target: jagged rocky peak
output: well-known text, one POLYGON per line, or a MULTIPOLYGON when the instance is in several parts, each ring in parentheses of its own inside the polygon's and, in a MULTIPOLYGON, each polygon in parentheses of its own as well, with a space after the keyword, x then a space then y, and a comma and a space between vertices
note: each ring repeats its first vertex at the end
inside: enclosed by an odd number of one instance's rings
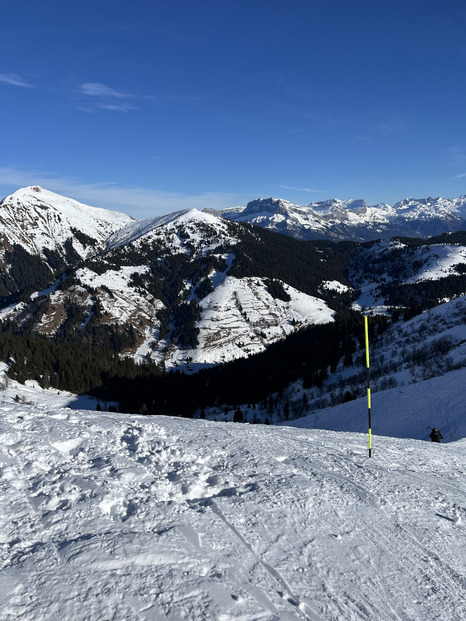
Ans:
POLYGON ((429 212, 434 215, 438 215, 439 211, 448 212, 455 215, 459 215, 465 218, 466 216, 466 196, 464 195, 456 198, 431 197, 420 199, 409 197, 404 199, 395 204, 395 209, 400 213, 408 210, 429 212))
POLYGON ((424 237, 441 234, 443 232, 462 230, 466 225, 466 196, 455 198, 434 198, 430 197, 423 199, 407 198, 397 203, 393 207, 388 204, 368 205, 364 199, 341 200, 336 198, 313 202, 306 206, 293 204, 281 199, 257 199, 250 202, 244 210, 236 209, 231 212, 223 211, 220 215, 227 219, 250 223, 292 236, 298 239, 349 239, 355 241, 392 237, 398 235, 424 237))
POLYGON ((430 204, 433 199, 416 199, 412 197, 407 197, 398 202, 394 205, 395 209, 399 211, 405 210, 414 207, 418 207, 419 205, 423 205, 430 204))
POLYGON ((345 207, 345 209, 356 211, 364 210, 367 208, 366 201, 362 199, 351 199, 347 201, 344 201, 345 207))
POLYGON ((244 216, 262 213, 270 213, 288 215, 289 209, 294 207, 293 204, 283 199, 276 199, 271 197, 269 198, 259 198, 249 202, 241 215, 244 216))
POLYGON ((361 199, 356 199, 342 200, 334 198, 334 199, 316 202, 312 202, 309 206, 317 215, 327 215, 332 213, 335 211, 346 211, 344 210, 359 212, 364 212, 367 208, 365 200, 361 199))

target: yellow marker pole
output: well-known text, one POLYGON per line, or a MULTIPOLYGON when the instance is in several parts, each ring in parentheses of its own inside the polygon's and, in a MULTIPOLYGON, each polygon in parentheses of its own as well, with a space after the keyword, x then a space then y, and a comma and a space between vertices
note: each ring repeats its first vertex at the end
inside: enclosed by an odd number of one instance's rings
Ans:
POLYGON ((368 318, 366 314, 364 317, 365 334, 366 356, 367 382, 368 413, 368 422, 369 444, 369 457, 371 457, 372 448, 371 427, 371 401, 370 378, 369 350, 368 322, 368 318))

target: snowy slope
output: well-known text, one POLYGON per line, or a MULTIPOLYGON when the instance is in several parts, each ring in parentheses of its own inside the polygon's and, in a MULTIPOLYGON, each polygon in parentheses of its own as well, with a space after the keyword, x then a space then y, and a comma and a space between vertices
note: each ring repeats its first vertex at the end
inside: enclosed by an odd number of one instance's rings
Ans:
POLYGON ((462 621, 466 616, 465 584, 466 564, 466 441, 443 445, 375 436, 373 458, 367 459, 366 435, 324 431, 110 414, 4 403, 0 405, 0 484, 2 500, 1 529, 0 618, 36 621, 56 619, 134 621, 188 620, 193 621, 368 621, 462 621))
POLYGON ((452 246, 436 244, 429 247, 429 253, 423 252, 422 260, 424 264, 418 273, 405 281, 407 284, 417 282, 428 280, 437 280, 450 275, 457 275, 459 272, 454 268, 459 264, 466 264, 466 247, 462 246, 452 246))
POLYGON ((169 369, 174 367, 192 370, 245 356, 262 351, 269 345, 305 325, 332 321, 334 313, 323 300, 300 291, 279 281, 287 301, 274 297, 268 290, 268 278, 235 278, 228 275, 243 228, 218 217, 193 209, 143 221, 134 221, 116 232, 107 240, 106 251, 75 271, 69 281, 32 294, 33 304, 27 307, 23 302, 4 308, 1 317, 23 325, 34 312, 35 321, 34 330, 51 337, 68 319, 67 308, 80 308, 82 320, 77 329, 82 333, 91 318, 101 326, 133 327, 137 341, 134 346, 123 352, 141 361, 152 359, 169 369), (178 343, 172 332, 172 315, 162 327, 159 311, 167 308, 167 295, 174 295, 167 284, 171 278, 177 288, 178 303, 196 302, 200 313, 195 328, 199 331, 197 348, 190 348, 178 343), (198 294, 198 284, 207 281, 211 293, 198 294), (188 278, 190 262, 198 266, 188 278), (173 256, 181 261, 171 263, 173 269, 166 268, 173 256), (176 280, 177 273, 182 273, 184 277, 176 280), (97 306, 100 316, 95 316, 97 306))
POLYGON ((154 321, 157 310, 163 307, 162 303, 146 292, 140 292, 129 284, 131 277, 135 274, 145 274, 148 270, 148 266, 126 266, 116 270, 108 269, 102 274, 97 274, 89 269, 83 268, 76 271, 76 277, 82 285, 98 292, 98 298, 107 322, 122 325, 132 322, 136 325, 145 325, 154 321))
MULTIPOLYGON (((463 406, 466 402, 466 367, 434 378, 373 393, 371 397, 372 432, 378 435, 427 440, 432 427, 439 428, 446 442, 451 442, 466 437, 466 417, 463 406)), ((334 407, 314 411, 312 414, 286 424, 294 427, 355 432, 367 432, 368 424, 367 398, 363 397, 334 407)))
POLYGON ((199 346, 194 350, 177 349, 171 352, 165 360, 167 366, 185 365, 189 358, 188 367, 192 369, 198 366, 212 365, 261 352, 270 344, 295 331, 298 326, 302 326, 332 322, 334 313, 321 299, 303 293, 285 284, 284 289, 291 300, 285 301, 274 298, 267 290, 266 282, 260 278, 245 278, 239 279, 228 276, 213 292, 201 300, 201 317, 197 324, 199 328, 199 346))
MULTIPOLYGON (((126 266, 119 269, 107 269, 103 274, 98 274, 86 267, 77 269, 75 273, 76 282, 65 290, 52 286, 46 290, 32 295, 31 300, 47 300, 46 310, 35 327, 35 332, 51 337, 62 327, 68 318, 67 309, 71 303, 83 309, 83 319, 80 329, 84 328, 91 318, 97 301, 99 305, 103 324, 124 326, 132 324, 142 330, 148 325, 157 325, 155 314, 164 304, 146 292, 141 292, 130 286, 131 276, 146 273, 148 266, 126 266)), ((0 320, 13 319, 19 324, 27 318, 27 306, 22 302, 4 308, 0 313, 0 320)))
POLYGON ((206 240, 201 231, 205 229, 212 237, 212 244, 220 236, 229 237, 227 225, 219 218, 196 209, 189 209, 149 219, 131 222, 111 236, 107 241, 107 251, 124 245, 146 243, 161 237, 173 245, 172 250, 183 248, 183 240, 176 237, 176 231, 181 227, 186 227, 187 231, 192 233, 192 241, 195 245, 203 242, 202 251, 204 255, 210 248, 205 244, 206 240))
MULTIPOLYGON (((391 324, 383 334, 370 342, 371 398, 373 413, 373 430, 378 434, 410 438, 427 439, 431 426, 441 429, 446 440, 451 441, 466 437, 466 418, 463 404, 466 400, 466 295, 411 318, 409 321, 398 321, 391 324)), ((360 348, 353 356, 354 365, 346 366, 342 359, 334 373, 330 373, 320 390, 314 387, 306 392, 307 399, 306 404, 296 416, 306 416, 289 424, 307 427, 349 431, 363 431, 367 429, 367 380, 365 368, 365 352, 360 348), (348 392, 356 400, 343 403, 348 392)), ((289 394, 297 393, 296 387, 290 386, 289 394)))
MULTIPOLYGON (((361 247, 358 251, 358 255, 350 269, 350 278, 355 288, 361 291, 359 299, 355 300, 353 305, 355 309, 370 308, 377 312, 385 312, 384 292, 385 284, 393 284, 406 285, 420 283, 424 281, 440 281, 445 278, 462 274, 466 265, 466 248, 465 244, 455 243, 424 244, 414 247, 410 247, 397 239, 372 242, 370 247, 361 247)), ((437 300, 439 304, 445 300, 440 294, 437 300)), ((466 294, 466 290, 460 290, 458 294, 466 294)))
MULTIPOLYGON (((177 368, 190 371, 244 357, 263 351, 270 344, 295 331, 298 327, 315 324, 332 322, 334 313, 321 299, 303 293, 285 284, 284 289, 291 299, 286 302, 275 298, 268 293, 266 281, 260 278, 249 278, 237 279, 233 277, 221 275, 222 282, 217 285, 214 291, 200 301, 200 319, 195 323, 199 330, 198 344, 194 350, 181 347, 174 348, 167 338, 157 342, 159 322, 146 323, 146 337, 135 352, 135 359, 140 360, 151 358, 158 362, 163 362, 166 368, 177 368)), ((144 309, 144 299, 140 307, 144 309)))
POLYGON ((0 202, 0 235, 4 234, 10 244, 20 244, 31 254, 42 254, 44 248, 62 252, 64 243, 71 238, 75 250, 82 258, 96 252, 96 247, 86 248, 76 236, 77 232, 95 241, 99 250, 110 235, 132 221, 131 217, 121 213, 86 205, 36 186, 20 189, 0 202))

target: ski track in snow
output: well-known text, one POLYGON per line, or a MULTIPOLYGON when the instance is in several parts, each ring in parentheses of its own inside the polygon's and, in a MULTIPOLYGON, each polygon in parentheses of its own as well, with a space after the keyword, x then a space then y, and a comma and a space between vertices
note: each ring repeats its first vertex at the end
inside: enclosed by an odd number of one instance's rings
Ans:
POLYGON ((368 459, 365 434, 125 415, 0 403, 0 485, 2 494, 0 600, 1 619, 68 619, 269 621, 456 620, 466 619, 466 477, 465 440, 441 446, 419 441, 377 437, 375 455, 368 459))

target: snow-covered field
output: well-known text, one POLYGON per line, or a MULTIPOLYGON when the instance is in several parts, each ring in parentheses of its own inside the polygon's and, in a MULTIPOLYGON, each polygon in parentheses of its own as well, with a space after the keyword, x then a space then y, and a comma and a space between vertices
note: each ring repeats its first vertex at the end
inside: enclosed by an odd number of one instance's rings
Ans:
POLYGON ((9 386, 0 405, 0 484, 2 503, 0 534, 0 616, 2 620, 151 620, 276 621, 296 619, 318 621, 461 621, 466 618, 466 439, 439 445, 415 440, 375 436, 373 456, 368 459, 366 434, 101 413, 53 406, 40 392, 36 406, 13 403, 9 386))
MULTIPOLYGON (((427 440, 432 427, 439 428, 447 443, 466 438, 466 367, 438 377, 373 393, 371 397, 372 421, 372 429, 375 434, 397 437, 427 440)), ((315 411, 310 415, 288 423, 289 425, 301 428, 309 428, 356 432, 366 432, 368 425, 367 398, 365 397, 330 408, 315 411)))
POLYGON ((426 264, 413 277, 406 280, 407 284, 429 280, 439 280, 447 276, 459 274, 455 267, 459 264, 464 264, 466 260, 466 248, 463 246, 451 246, 438 244, 430 247, 427 255, 424 259, 426 264))

